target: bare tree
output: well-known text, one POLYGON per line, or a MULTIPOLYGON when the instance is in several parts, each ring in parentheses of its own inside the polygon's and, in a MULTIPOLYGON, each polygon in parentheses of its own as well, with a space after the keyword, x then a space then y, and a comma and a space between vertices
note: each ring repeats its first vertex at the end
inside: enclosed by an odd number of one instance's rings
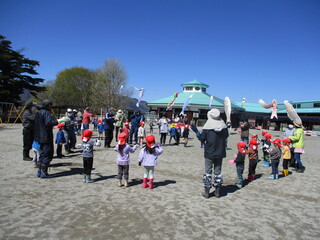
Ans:
POLYGON ((132 96, 132 91, 126 87, 127 83, 127 74, 125 68, 120 64, 118 60, 114 59, 106 60, 103 66, 94 72, 94 79, 93 84, 91 90, 91 94, 90 101, 93 109, 98 110, 94 107, 106 107, 123 108, 129 101, 127 97, 132 96))

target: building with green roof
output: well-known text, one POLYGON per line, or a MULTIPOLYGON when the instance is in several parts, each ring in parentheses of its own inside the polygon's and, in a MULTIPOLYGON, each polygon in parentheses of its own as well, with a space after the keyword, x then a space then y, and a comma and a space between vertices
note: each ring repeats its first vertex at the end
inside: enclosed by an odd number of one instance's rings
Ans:
MULTIPOLYGON (((158 116, 166 114, 168 118, 174 119, 180 114, 183 106, 187 99, 192 96, 190 101, 184 112, 185 115, 189 122, 194 119, 200 127, 207 120, 207 112, 212 108, 219 108, 221 115, 225 119, 224 106, 224 99, 219 98, 206 92, 210 85, 194 80, 189 82, 181 84, 183 92, 179 93, 173 105, 167 109, 169 103, 174 100, 174 93, 170 96, 149 102, 147 104, 151 112, 158 116), (209 104, 211 95, 213 98, 210 108, 209 104)), ((270 119, 272 109, 265 109, 257 101, 256 103, 252 102, 231 102, 232 108, 231 117, 232 127, 238 127, 240 122, 244 120, 248 120, 252 127, 262 128, 267 129, 271 128, 276 129, 281 129, 286 126, 291 122, 288 117, 283 103, 278 103, 277 111, 278 115, 278 119, 270 119)), ((306 101, 290 102, 294 107, 301 118, 305 127, 311 129, 320 127, 320 100, 316 100, 314 101, 306 101)), ((228 97, 232 100, 232 96, 228 97)))

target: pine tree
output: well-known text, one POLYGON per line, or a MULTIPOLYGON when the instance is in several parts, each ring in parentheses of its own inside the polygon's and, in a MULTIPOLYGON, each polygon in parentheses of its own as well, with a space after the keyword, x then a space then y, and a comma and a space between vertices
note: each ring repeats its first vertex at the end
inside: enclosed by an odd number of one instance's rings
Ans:
POLYGON ((0 35, 0 102, 10 102, 19 105, 21 100, 21 95, 25 90, 29 90, 32 96, 36 96, 37 92, 45 90, 45 88, 39 85, 45 79, 32 77, 32 75, 36 75, 38 74, 34 67, 39 66, 39 62, 35 60, 31 60, 27 58, 21 54, 22 50, 14 51, 11 46, 11 41, 6 40, 4 36, 0 35))

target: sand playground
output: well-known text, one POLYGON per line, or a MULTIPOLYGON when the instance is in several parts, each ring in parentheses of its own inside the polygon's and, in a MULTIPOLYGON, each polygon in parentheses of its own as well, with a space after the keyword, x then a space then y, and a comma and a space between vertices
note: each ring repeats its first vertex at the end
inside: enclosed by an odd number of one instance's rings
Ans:
MULTIPOLYGON (((33 163, 22 160, 22 124, 0 126, 0 179, 1 183, 0 196, 0 239, 77 239, 140 240, 155 239, 159 240, 188 239, 320 239, 320 137, 305 136, 305 152, 302 156, 302 161, 306 168, 305 173, 297 173, 289 167, 289 176, 273 180, 267 179, 272 169, 268 167, 263 167, 259 162, 256 171, 259 178, 239 189, 235 185, 237 181, 236 169, 234 165, 229 165, 228 160, 233 159, 233 154, 237 152, 236 145, 241 135, 231 129, 229 133, 227 156, 224 160, 222 170, 224 182, 220 199, 213 197, 206 199, 201 196, 203 189, 202 177, 204 169, 203 149, 192 131, 190 135, 190 140, 187 147, 171 145, 164 146, 164 152, 159 158, 159 164, 155 169, 154 189, 142 189, 143 168, 137 165, 139 150, 131 154, 130 177, 129 188, 117 187, 117 178, 116 152, 112 149, 95 147, 93 178, 96 182, 89 184, 82 183, 82 156, 80 150, 61 159, 54 158, 49 171, 51 179, 40 179, 36 177, 36 170, 33 163)), ((282 137, 283 132, 271 131, 272 137, 282 137)), ((250 134, 261 134, 260 130, 250 130, 250 134)), ((248 170, 248 161, 246 157, 245 178, 248 170)), ((154 135, 159 142, 159 135, 155 129, 154 135)), ((282 171, 282 160, 278 168, 282 171)), ((80 144, 80 136, 76 140, 80 144)), ((262 155, 261 149, 259 155, 260 159, 262 155)), ((116 144, 114 139, 112 146, 116 144)))

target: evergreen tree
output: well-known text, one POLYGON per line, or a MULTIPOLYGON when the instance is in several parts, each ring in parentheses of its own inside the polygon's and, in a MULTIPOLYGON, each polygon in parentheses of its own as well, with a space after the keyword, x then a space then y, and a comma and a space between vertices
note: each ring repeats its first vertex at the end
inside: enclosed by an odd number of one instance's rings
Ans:
POLYGON ((11 41, 6 40, 4 36, 0 35, 0 102, 9 102, 14 103, 19 105, 21 99, 21 95, 25 90, 29 90, 30 94, 36 97, 36 93, 44 90, 46 88, 38 85, 45 80, 41 78, 35 78, 31 76, 38 74, 35 69, 36 66, 39 66, 39 62, 35 60, 31 60, 27 58, 21 54, 22 50, 14 51, 11 46, 11 41))

